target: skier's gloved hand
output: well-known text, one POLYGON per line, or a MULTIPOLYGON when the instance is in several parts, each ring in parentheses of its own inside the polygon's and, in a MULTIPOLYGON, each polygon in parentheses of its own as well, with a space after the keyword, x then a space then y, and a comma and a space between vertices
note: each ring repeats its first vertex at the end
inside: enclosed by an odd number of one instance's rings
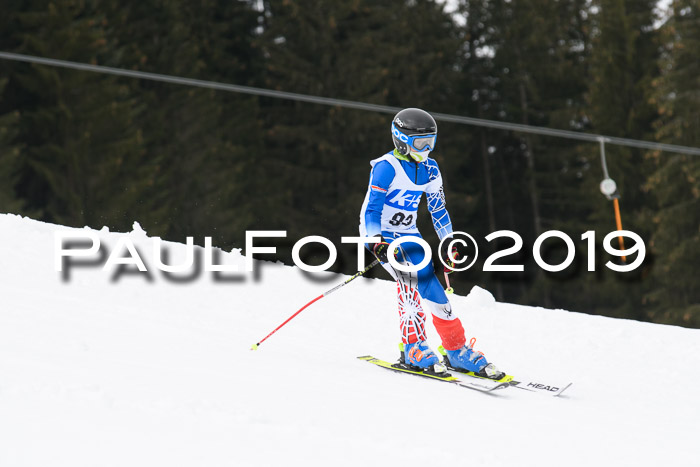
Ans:
POLYGON ((379 259, 383 263, 388 263, 388 254, 389 244, 381 235, 377 237, 382 241, 374 244, 373 249, 373 253, 377 259, 379 259))
POLYGON ((456 261, 459 257, 459 254, 456 246, 453 246, 451 250, 451 254, 448 254, 445 263, 450 267, 444 267, 444 271, 446 274, 450 274, 455 271, 454 270, 449 268, 455 268, 455 264, 452 260, 453 257, 456 261))

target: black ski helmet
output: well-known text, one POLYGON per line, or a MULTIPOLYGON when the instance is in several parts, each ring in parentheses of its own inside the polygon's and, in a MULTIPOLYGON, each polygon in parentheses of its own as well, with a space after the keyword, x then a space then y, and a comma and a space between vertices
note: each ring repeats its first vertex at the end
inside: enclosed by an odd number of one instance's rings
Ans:
MULTIPOLYGON (((425 111, 417 108, 406 108, 397 113, 393 119, 392 124, 392 138, 395 146, 399 153, 407 157, 412 150, 408 143, 408 137, 412 137, 418 135, 436 135, 437 131, 437 124, 431 115, 425 111)), ((412 149, 418 150, 416 147, 412 149)))

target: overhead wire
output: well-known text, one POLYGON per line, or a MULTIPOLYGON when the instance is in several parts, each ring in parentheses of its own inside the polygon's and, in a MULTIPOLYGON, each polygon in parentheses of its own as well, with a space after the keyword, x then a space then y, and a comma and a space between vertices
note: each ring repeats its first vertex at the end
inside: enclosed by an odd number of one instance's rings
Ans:
MULTIPOLYGON (((0 59, 100 73, 203 88, 303 102, 361 110, 394 114, 402 109, 397 107, 340 99, 247 86, 224 83, 169 75, 61 60, 0 51, 0 59)), ((700 148, 588 133, 498 121, 436 112, 429 112, 436 120, 523 133, 527 133, 599 143, 603 142, 608 144, 700 156, 700 148)))

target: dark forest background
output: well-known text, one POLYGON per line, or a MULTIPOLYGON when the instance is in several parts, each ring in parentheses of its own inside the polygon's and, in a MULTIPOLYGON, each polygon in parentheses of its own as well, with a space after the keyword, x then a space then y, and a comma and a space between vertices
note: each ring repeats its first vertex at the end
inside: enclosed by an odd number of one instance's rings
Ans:
MULTIPOLYGON (((459 0, 457 12, 447 13, 437 1, 188 0, 182 1, 3 0, 0 22, 0 50, 143 71, 489 119, 700 147, 700 0, 675 0, 662 16, 652 0, 459 0)), ((60 224, 129 231, 135 220, 150 234, 179 242, 192 235, 200 245, 206 235, 225 250, 243 246, 245 230, 285 229, 289 240, 274 242, 287 262, 290 244, 308 234, 322 235, 337 242, 342 258, 335 270, 351 273, 355 264, 354 246, 340 246, 340 236, 355 235, 372 159, 391 149, 390 115, 209 90, 0 60, 0 210, 60 224)), ((465 294, 474 283, 491 291, 499 300, 700 328, 700 157, 607 145, 608 167, 620 190, 623 226, 645 238, 648 260, 633 273, 616 273, 606 268, 602 237, 615 228, 613 205, 597 188, 603 177, 597 144, 440 122, 436 158, 442 166, 453 227, 476 235, 487 254, 494 248, 482 238, 499 228, 517 231, 526 242, 521 253, 506 260, 525 263, 525 273, 481 273, 485 253, 469 272, 452 274, 455 289, 465 294), (532 261, 531 247, 538 234, 551 228, 567 232, 577 244, 577 262, 562 273, 544 273, 532 261), (586 246, 579 236, 590 229, 597 232, 597 272, 586 272, 586 246)), ((438 244, 424 207, 420 229, 434 246, 438 244)), ((553 247, 547 251, 552 263, 564 253, 553 247)))

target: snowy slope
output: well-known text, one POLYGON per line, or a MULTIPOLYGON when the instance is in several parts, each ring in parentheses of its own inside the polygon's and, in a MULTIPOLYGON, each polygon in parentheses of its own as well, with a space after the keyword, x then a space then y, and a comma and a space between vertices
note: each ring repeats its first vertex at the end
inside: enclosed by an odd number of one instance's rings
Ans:
MULTIPOLYGON (((303 304, 344 279, 330 274, 323 283, 311 281, 296 269, 264 261, 259 280, 247 277, 217 283, 209 273, 182 283, 171 282, 154 270, 150 282, 141 275, 124 275, 112 282, 112 274, 98 267, 74 269, 66 283, 54 269, 54 231, 65 228, 10 215, 0 217, 0 466, 125 466, 405 465, 536 466, 700 466, 700 371, 700 331, 585 315, 577 313, 496 303, 488 292, 475 288, 467 297, 454 297, 453 304, 470 336, 478 336, 477 346, 489 359, 516 376, 575 383, 560 399, 509 389, 494 397, 439 382, 391 373, 355 359, 367 353, 387 359, 395 359, 398 330, 393 284, 387 281, 360 279, 310 307, 253 353, 248 349, 303 304)), ((129 234, 148 263, 152 242, 139 227, 129 234)), ((113 248, 120 235, 103 229, 99 238, 113 248)), ((184 256, 184 245, 168 244, 174 264, 184 256)), ((242 263, 240 252, 223 254, 226 263, 242 263)), ((439 343, 431 325, 429 335, 434 349, 439 343)))

